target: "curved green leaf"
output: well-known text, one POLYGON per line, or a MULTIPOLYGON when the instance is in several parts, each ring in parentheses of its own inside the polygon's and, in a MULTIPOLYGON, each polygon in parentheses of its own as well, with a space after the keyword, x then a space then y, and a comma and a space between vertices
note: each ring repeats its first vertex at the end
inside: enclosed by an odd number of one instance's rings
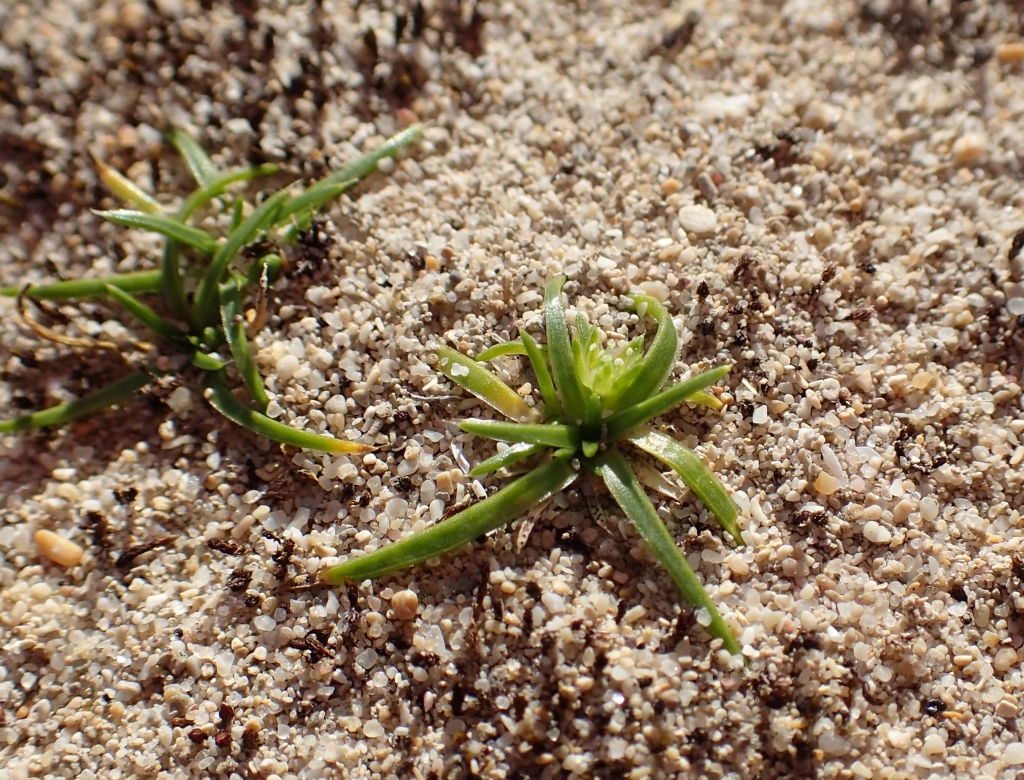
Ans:
POLYGON ((209 325, 216 320, 215 314, 218 289, 231 261, 244 246, 252 242, 259 233, 271 226, 288 194, 286 190, 280 190, 260 204, 254 211, 227 239, 218 249, 197 289, 194 308, 196 325, 203 326, 209 325))
POLYGON ((507 524, 526 512, 532 507, 569 486, 577 478, 577 473, 566 460, 551 460, 492 495, 460 512, 450 519, 436 524, 429 528, 362 557, 353 558, 327 569, 320 578, 328 584, 339 585, 347 581, 358 582, 383 576, 455 550, 481 535, 507 524))
POLYGON ((381 160, 387 157, 392 157, 405 147, 410 145, 423 133, 425 126, 421 124, 414 124, 390 138, 379 148, 362 156, 340 170, 329 175, 313 186, 322 186, 326 187, 342 184, 350 186, 376 170, 381 160))
POLYGON ((242 181, 250 181, 256 178, 271 175, 277 172, 278 166, 271 164, 263 164, 258 166, 235 169, 218 175, 212 179, 204 186, 190 194, 177 213, 177 218, 184 222, 209 201, 221 195, 231 184, 242 181))
POLYGON ((558 424, 524 424, 493 420, 474 420, 468 419, 460 421, 459 425, 464 431, 488 438, 509 442, 523 442, 558 448, 569 448, 578 446, 578 435, 575 427, 558 424))
POLYGON ((94 156, 94 161, 99 171, 100 178, 111 192, 131 206, 143 212, 154 214, 159 212, 162 207, 152 196, 118 171, 94 156))
POLYGON ((658 321, 658 327, 650 347, 637 368, 634 375, 621 387, 617 386, 611 396, 604 399, 606 408, 617 412, 636 399, 647 398, 659 390, 673 370, 678 353, 678 339, 673 320, 666 307, 653 297, 636 293, 633 297, 633 307, 640 315, 649 314, 658 321))
POLYGON ((161 262, 161 291, 166 304, 177 318, 184 322, 190 321, 190 314, 182 277, 179 259, 180 255, 180 244, 174 239, 168 238, 165 244, 161 262))
POLYGON ((524 331, 521 334, 522 343, 538 381, 538 385, 549 414, 561 414, 561 409, 558 397, 546 361, 544 351, 529 334, 524 331))
POLYGON ((220 285, 221 321, 225 336, 235 362, 236 367, 254 403, 261 412, 265 411, 270 402, 248 343, 245 331, 245 322, 242 313, 241 297, 237 282, 232 279, 220 285))
POLYGON ((545 445, 520 442, 511 445, 501 452, 479 463, 469 472, 471 477, 479 477, 513 464, 540 452, 546 449, 545 445))
POLYGON ((562 409, 570 424, 583 424, 586 408, 585 392, 576 373, 573 353, 561 300, 561 290, 566 281, 566 276, 562 275, 553 279, 546 284, 544 300, 548 355, 551 364, 554 383, 562 409))
POLYGON ((194 248, 207 255, 215 255, 218 250, 218 244, 210 234, 198 228, 186 225, 176 220, 156 214, 151 214, 134 210, 122 209, 105 211, 93 210, 95 214, 115 224, 157 232, 194 248))
POLYGON ((611 450, 590 461, 588 465, 605 483, 613 497, 674 581, 684 598, 696 607, 706 609, 712 618, 708 630, 716 637, 722 639, 727 650, 734 654, 740 654, 741 648, 705 591, 701 583, 678 548, 623 456, 617 450, 611 450))
POLYGON ((530 406, 511 388, 479 363, 449 347, 442 345, 436 349, 439 370, 452 381, 461 386, 507 417, 520 422, 539 422, 542 416, 538 410, 530 406))
MULTIPOLYGON (((60 300, 74 298, 82 298, 103 297, 107 295, 107 284, 111 285, 127 292, 138 293, 152 293, 160 291, 160 270, 148 270, 92 279, 71 280, 41 285, 32 285, 31 290, 31 297, 42 300, 60 300)), ((18 297, 21 287, 0 287, 0 297, 18 297)))
MULTIPOLYGON (((414 142, 423 133, 424 125, 416 124, 390 138, 381 147, 360 157, 351 164, 313 184, 300 194, 285 204, 276 221, 277 227, 284 227, 297 215, 304 218, 299 220, 299 226, 303 229, 308 226, 310 216, 325 205, 356 185, 364 178, 377 169, 381 160, 395 155, 403 148, 414 142)), ((294 232, 287 233, 283 237, 286 241, 294 239, 294 232)))
POLYGON ((59 405, 28 415, 6 420, 0 422, 0 433, 5 433, 65 424, 79 418, 90 415, 105 408, 121 403, 152 382, 154 378, 149 373, 138 372, 129 375, 108 386, 68 403, 59 405))
POLYGON ((218 174, 217 168, 205 151, 196 141, 183 130, 179 128, 172 128, 169 134, 172 145, 176 148, 196 182, 202 187, 210 183, 218 174))
POLYGON ((475 360, 482 363, 488 362, 498 357, 510 355, 522 356, 528 354, 522 340, 513 340, 496 344, 486 349, 477 356, 475 360))
POLYGON ((713 514, 720 525, 731 535, 738 545, 744 545, 740 529, 737 523, 738 511, 718 479, 696 453, 665 434, 645 428, 630 432, 624 439, 657 458, 673 469, 713 514))
POLYGON ((372 446, 350 441, 342 440, 298 430, 276 421, 246 406, 227 389, 222 371, 207 373, 207 401, 220 413, 233 422, 255 433, 290 446, 333 453, 363 453, 373 450, 372 446))
POLYGON ((153 309, 139 301, 128 293, 109 283, 107 289, 108 294, 124 307, 131 314, 150 329, 156 335, 170 342, 179 348, 188 351, 191 347, 186 334, 174 325, 160 317, 153 309))
POLYGON ((225 364, 212 355, 201 351, 197 351, 192 354, 191 362, 194 366, 208 372, 217 372, 224 368, 225 364))
POLYGON ((727 374, 732 366, 722 366, 705 372, 681 382, 646 400, 626 408, 606 419, 607 441, 614 441, 632 429, 688 400, 693 394, 715 383, 727 374))

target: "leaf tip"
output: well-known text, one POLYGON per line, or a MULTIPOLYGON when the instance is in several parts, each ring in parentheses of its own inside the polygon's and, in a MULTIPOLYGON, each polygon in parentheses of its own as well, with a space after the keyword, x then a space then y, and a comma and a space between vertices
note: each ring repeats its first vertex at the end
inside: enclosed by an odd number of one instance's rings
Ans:
POLYGON ((336 454, 364 454, 377 450, 375 446, 357 442, 337 439, 329 451, 336 454))

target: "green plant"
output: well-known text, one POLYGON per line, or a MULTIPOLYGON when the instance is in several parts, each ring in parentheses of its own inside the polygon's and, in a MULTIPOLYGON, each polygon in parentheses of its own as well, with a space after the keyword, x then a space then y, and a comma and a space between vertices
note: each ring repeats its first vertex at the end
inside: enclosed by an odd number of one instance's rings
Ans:
POLYGON ((469 475, 481 476, 531 457, 540 457, 540 464, 516 481, 441 523, 369 554, 348 560, 324 570, 321 580, 332 585, 375 578, 449 552, 498 527, 503 526, 573 483, 583 470, 599 477, 688 601, 709 614, 709 629, 735 655, 741 649, 667 530, 619 447, 627 442, 672 468, 702 501, 737 544, 743 545, 735 506, 716 477, 694 452, 645 423, 687 400, 720 410, 722 403, 705 389, 723 377, 730 367, 719 367, 663 388, 677 359, 678 341, 673 320, 660 301, 645 295, 631 295, 632 311, 656 319, 658 328, 645 352, 643 335, 613 350, 602 347, 600 333, 578 314, 575 337, 570 337, 561 298, 564 275, 549 281, 545 291, 546 346, 541 346, 523 330, 520 339, 493 347, 473 360, 444 345, 436 350, 439 368, 449 378, 515 422, 483 419, 465 420, 458 424, 464 431, 508 443, 507 449, 477 465, 469 475), (531 363, 543 401, 540 409, 531 405, 480 363, 508 354, 525 355, 531 363))
MULTIPOLYGON (((422 126, 416 124, 388 140, 378 149, 294 194, 285 186, 249 210, 241 198, 233 199, 229 230, 223 240, 189 223, 192 217, 226 195, 229 186, 275 173, 278 166, 262 165, 221 172, 194 139, 178 129, 170 137, 198 186, 171 215, 149 194, 116 171, 97 160, 101 178, 115 195, 135 208, 95 212, 114 224, 154 231, 166 237, 160 268, 96 279, 80 279, 39 286, 0 288, 0 295, 17 298, 22 318, 40 335, 72 346, 117 349, 117 344, 64 337, 33 322, 27 317, 26 301, 109 298, 151 330, 162 343, 190 356, 192 364, 201 371, 207 400, 222 415, 253 432, 288 445, 336 453, 366 452, 368 446, 295 429, 267 417, 268 397, 247 340, 242 295, 257 287, 256 320, 261 321, 267 288, 284 266, 280 248, 294 241, 310 226, 314 213, 377 169, 380 160, 394 155, 421 135, 422 126), (219 353, 226 346, 252 403, 246 406, 229 388, 225 360, 219 353), (166 318, 136 296, 159 294, 171 319, 166 318), (235 265, 248 247, 255 256, 244 268, 235 265)), ((0 422, 0 433, 59 425, 122 402, 161 376, 161 371, 150 369, 135 372, 78 400, 0 422)))

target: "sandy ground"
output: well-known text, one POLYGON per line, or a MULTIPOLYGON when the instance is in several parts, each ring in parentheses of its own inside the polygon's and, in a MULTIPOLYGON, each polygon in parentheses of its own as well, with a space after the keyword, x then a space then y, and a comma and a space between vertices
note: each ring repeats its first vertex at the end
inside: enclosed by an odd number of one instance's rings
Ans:
MULTIPOLYGON (((224 165, 273 159, 293 178, 319 176, 377 144, 414 115, 433 124, 418 147, 330 210, 319 234, 293 252, 293 274, 275 288, 272 320, 257 338, 260 366, 284 421, 378 445, 365 459, 283 452, 218 418, 181 376, 123 409, 60 430, 0 439, 0 778, 632 777, 1017 778, 1024 767, 1020 725, 1024 631, 1021 368, 1024 363, 1024 285, 1012 235, 1023 226, 1024 84, 1018 7, 1008 2, 816 2, 485 2, 473 9, 347 3, 35 0, 0 7, 0 284, 154 267, 159 241, 101 222, 88 209, 113 204, 96 179, 93 152, 172 203, 188 191, 188 177, 160 134, 174 124, 190 130, 224 165), (605 495, 580 487, 547 508, 521 552, 512 526, 449 558, 346 592, 292 588, 322 565, 400 537, 502 480, 474 483, 464 472, 494 449, 450 424, 480 407, 436 376, 426 348, 443 340, 471 353, 539 324, 542 283, 559 271, 569 275, 569 303, 618 338, 645 327, 618 309, 619 295, 637 286, 669 303, 684 345, 677 373, 730 360, 725 412, 683 408, 662 422, 714 466, 740 505, 747 546, 734 548, 692 498, 657 505, 744 646, 745 668, 705 633, 605 495), (56 530, 87 549, 81 565, 64 570, 41 557, 32 541, 36 529, 56 530), (116 567, 125 548, 163 537, 165 546, 116 567)), ((41 408, 85 392, 126 371, 119 357, 53 346, 20 327, 11 301, 0 304, 0 408, 41 408)), ((61 306, 69 333, 130 337, 114 308, 61 306)), ((534 381, 526 367, 508 359, 498 367, 517 388, 534 381)))

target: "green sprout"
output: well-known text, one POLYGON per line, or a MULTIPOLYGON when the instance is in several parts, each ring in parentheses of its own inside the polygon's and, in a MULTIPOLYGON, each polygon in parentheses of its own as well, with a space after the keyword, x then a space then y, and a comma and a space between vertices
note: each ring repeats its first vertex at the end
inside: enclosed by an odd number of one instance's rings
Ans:
MULTIPOLYGON (((580 314, 576 319, 575 337, 570 337, 560 293, 567 278, 560 276, 547 283, 545 294, 546 346, 541 346, 523 330, 520 339, 493 347, 474 360, 444 345, 435 350, 440 372, 514 422, 485 419, 464 420, 458 424, 464 431, 509 444, 504 450, 473 468, 469 476, 481 476, 534 456, 540 463, 513 483, 442 522, 381 549, 327 568, 320 579, 331 586, 377 578, 457 549, 479 536, 509 523, 572 484, 583 470, 599 478, 672 578, 685 600, 710 615, 709 630, 732 654, 741 653, 739 645, 666 528, 619 446, 626 442, 673 469, 739 545, 743 544, 735 506, 719 481, 695 453, 671 437, 649 427, 646 423, 687 400, 720 410, 722 403, 706 389, 726 375, 730 366, 721 366, 663 388, 677 360, 678 342, 674 323, 665 306, 655 299, 642 294, 631 295, 631 311, 657 320, 657 330, 645 352, 643 336, 611 349, 602 346, 601 334, 580 314), (533 368, 542 399, 541 407, 533 406, 481 364, 499 355, 525 355, 533 368)), ((647 477, 664 478, 655 469, 639 469, 647 477)))
MULTIPOLYGON (((70 346, 118 350, 117 344, 72 338, 51 331, 27 317, 26 302, 104 297, 118 304, 168 346, 188 356, 203 375, 204 394, 213 408, 235 423, 282 444, 334 453, 358 453, 373 449, 367 445, 294 429, 265 415, 269 400, 248 342, 243 295, 256 288, 256 323, 262 322, 268 286, 283 271, 283 247, 295 241, 309 227, 316 212, 376 170, 381 159, 393 156, 420 136, 423 126, 415 124, 344 168, 293 194, 291 186, 280 189, 249 210, 242 199, 227 196, 229 186, 277 173, 275 164, 220 171, 202 148, 183 131, 173 130, 170 137, 198 186, 174 213, 168 213, 151 195, 97 159, 100 178, 113 193, 132 208, 94 212, 114 224, 157 232, 166 238, 160 268, 97 279, 70 280, 39 286, 0 288, 0 295, 17 299, 22 318, 38 335, 70 346), (231 225, 222 240, 188 221, 209 205, 231 203, 231 225), (231 360, 250 398, 247 406, 229 387, 226 369, 231 360), (159 295, 168 317, 163 316, 138 296, 159 295), (242 266, 244 254, 257 255, 242 266), (226 347, 231 359, 220 355, 226 347)), ((0 422, 0 433, 58 426, 123 402, 161 376, 161 371, 150 369, 133 373, 69 403, 0 422)))

